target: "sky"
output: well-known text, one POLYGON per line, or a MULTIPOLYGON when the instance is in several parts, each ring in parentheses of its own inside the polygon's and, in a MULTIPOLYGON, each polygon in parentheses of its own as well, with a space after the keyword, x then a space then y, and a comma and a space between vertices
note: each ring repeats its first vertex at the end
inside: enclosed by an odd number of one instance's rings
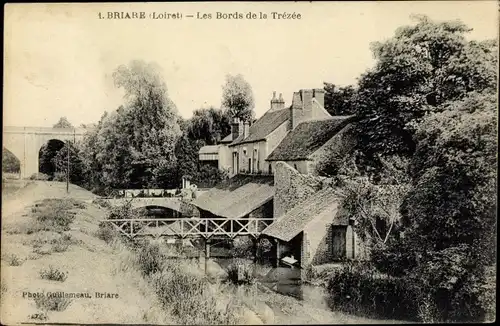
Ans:
POLYGON ((181 116, 189 118, 195 109, 212 106, 220 107, 225 74, 242 74, 253 88, 256 117, 268 110, 273 91, 282 93, 287 105, 291 103, 292 93, 303 88, 321 88, 324 82, 330 82, 340 86, 354 84, 359 76, 374 64, 369 43, 391 38, 398 27, 412 23, 411 14, 425 14, 436 20, 461 20, 473 29, 468 38, 480 40, 497 38, 499 5, 496 1, 429 1, 391 2, 286 2, 212 3, 60 4, 9 4, 5 6, 4 51, 4 92, 3 117, 5 126, 52 126, 64 115, 74 125, 96 123, 105 111, 115 110, 123 101, 123 91, 114 86, 112 73, 119 65, 127 64, 132 60, 142 60, 159 64, 171 98, 181 116), (231 19, 214 19, 217 13, 268 13, 268 20, 231 19), (146 12, 147 20, 99 19, 99 12, 104 18, 110 12, 146 12), (301 13, 301 20, 271 20, 271 12, 301 13), (152 19, 148 16, 154 12, 157 16, 164 13, 182 13, 183 19, 152 19), (212 14, 212 19, 195 19, 197 13, 212 14))

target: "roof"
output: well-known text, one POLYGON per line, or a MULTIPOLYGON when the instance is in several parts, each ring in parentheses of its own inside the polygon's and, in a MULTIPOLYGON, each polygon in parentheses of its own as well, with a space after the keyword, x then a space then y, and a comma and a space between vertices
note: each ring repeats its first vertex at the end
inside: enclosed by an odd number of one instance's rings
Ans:
POLYGON ((232 137, 232 133, 230 133, 230 134, 223 138, 220 142, 221 143, 229 143, 233 141, 232 137))
POLYGON ((278 110, 268 111, 260 118, 253 124, 249 128, 248 136, 243 139, 243 135, 241 135, 232 142, 229 146, 263 140, 273 131, 286 121, 288 120, 289 116, 289 110, 285 108, 285 109, 278 110))
POLYGON ((192 204, 217 216, 229 218, 240 218, 248 214, 258 208, 272 199, 274 195, 274 178, 271 176, 259 176, 237 175, 218 184, 192 202, 192 204))
POLYGON ((318 120, 312 120, 303 122, 290 132, 286 136, 267 158, 266 161, 282 161, 305 160, 309 158, 307 157, 323 145, 355 118, 354 116, 334 116, 329 118, 318 120))
POLYGON ((348 225, 347 217, 338 217, 337 213, 340 201, 339 196, 332 188, 326 188, 314 194, 307 200, 295 206, 285 214, 280 217, 261 233, 287 242, 291 240, 302 231, 304 230, 308 223, 315 219, 326 219, 331 220, 333 224, 340 225, 348 225))
POLYGON ((199 153, 200 154, 218 154, 219 150, 219 145, 208 145, 200 148, 199 153))

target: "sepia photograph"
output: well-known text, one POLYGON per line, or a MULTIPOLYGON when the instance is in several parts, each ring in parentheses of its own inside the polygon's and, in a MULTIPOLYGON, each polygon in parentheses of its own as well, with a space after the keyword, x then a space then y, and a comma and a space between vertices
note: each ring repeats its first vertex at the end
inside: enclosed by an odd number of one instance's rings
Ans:
POLYGON ((4 325, 37 324, 245 325, 340 324, 481 323, 496 322, 498 110, 498 49, 500 6, 498 1, 264 1, 258 2, 7 3, 4 12, 0 321, 4 325))

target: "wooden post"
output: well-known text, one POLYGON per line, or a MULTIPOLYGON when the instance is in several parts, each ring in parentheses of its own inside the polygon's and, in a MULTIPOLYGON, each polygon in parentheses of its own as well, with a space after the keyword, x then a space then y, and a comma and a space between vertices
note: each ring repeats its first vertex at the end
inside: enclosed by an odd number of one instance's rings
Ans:
POLYGON ((210 255, 210 247, 209 240, 207 239, 205 239, 205 273, 207 273, 208 262, 210 255))

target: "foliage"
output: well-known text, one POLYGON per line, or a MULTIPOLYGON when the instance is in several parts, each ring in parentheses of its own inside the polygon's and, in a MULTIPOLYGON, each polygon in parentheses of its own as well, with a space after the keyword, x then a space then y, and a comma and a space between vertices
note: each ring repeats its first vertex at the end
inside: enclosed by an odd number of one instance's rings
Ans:
POLYGON ((187 137, 192 140, 202 140, 207 145, 214 145, 219 143, 223 138, 231 133, 231 118, 229 110, 222 110, 211 107, 208 109, 199 109, 194 111, 192 116, 189 120, 185 132, 187 137))
POLYGON ((84 169, 83 164, 81 158, 81 154, 78 145, 73 144, 69 143, 65 143, 64 145, 56 154, 51 160, 57 172, 54 175, 54 181, 66 181, 66 177, 68 168, 68 147, 69 149, 69 178, 71 183, 75 184, 80 185, 84 183, 84 175, 83 171, 84 169))
POLYGON ((23 264, 24 262, 24 260, 16 255, 15 254, 11 254, 6 257, 6 260, 9 266, 19 266, 23 264))
POLYGON ((56 231, 65 231, 69 230, 69 225, 74 221, 75 212, 70 211, 76 207, 82 207, 80 203, 74 200, 66 199, 46 199, 36 205, 31 209, 37 223, 39 223, 40 229, 56 231))
POLYGON ((20 161, 14 154, 4 147, 3 146, 2 157, 2 172, 15 173, 19 173, 20 171, 20 161))
POLYGON ((251 121, 255 114, 253 110, 254 106, 254 98, 252 89, 249 83, 244 78, 240 73, 234 76, 227 74, 224 86, 223 84, 222 105, 224 108, 228 109, 232 118, 237 118, 243 121, 251 121))
POLYGON ((54 128, 71 129, 74 128, 72 124, 70 123, 66 117, 61 117, 57 123, 53 125, 53 129, 54 128))
POLYGON ((441 104, 451 100, 457 100, 469 95, 473 91, 479 91, 496 88, 496 63, 497 43, 489 41, 481 42, 467 41, 465 35, 470 29, 460 22, 435 22, 424 16, 417 16, 415 25, 402 27, 397 30, 394 37, 386 41, 374 43, 372 49, 376 60, 376 67, 361 76, 356 94, 353 100, 357 115, 362 119, 357 126, 359 140, 357 145, 364 157, 364 165, 371 165, 376 168, 376 154, 386 154, 412 155, 416 149, 414 124, 419 122, 427 113, 442 110, 441 104))
POLYGON ((56 172, 58 172, 56 167, 53 161, 54 158, 57 154, 64 146, 64 142, 58 140, 52 139, 42 146, 40 150, 39 157, 39 172, 49 175, 50 179, 51 180, 56 172))
POLYGON ((341 168, 338 176, 336 177, 338 185, 337 191, 342 200, 342 212, 355 221, 355 231, 365 240, 368 238, 376 243, 386 244, 391 236, 397 236, 401 217, 399 208, 410 188, 409 179, 407 173, 408 160, 395 156, 382 159, 383 168, 377 183, 365 176, 361 176, 361 173, 352 158, 346 161, 341 168))
POLYGON ((418 314, 419 304, 424 302, 424 292, 418 285, 405 279, 388 277, 379 273, 370 265, 353 262, 347 263, 339 270, 333 273, 328 283, 327 288, 329 296, 329 303, 332 308, 337 309, 356 314, 363 314, 369 316, 407 320, 418 320, 418 314))
POLYGON ((162 270, 161 266, 163 261, 166 257, 162 253, 158 244, 154 243, 147 243, 139 248, 137 254, 138 264, 140 269, 144 276, 149 276, 153 274, 162 270))
POLYGON ((116 86, 125 90, 125 104, 109 115, 105 114, 94 129, 87 132, 82 145, 84 156, 82 160, 85 166, 84 173, 89 174, 89 185, 101 192, 106 192, 108 188, 161 187, 172 179, 176 165, 174 150, 177 139, 180 135, 180 130, 175 106, 168 97, 166 85, 162 78, 160 68, 154 63, 146 63, 142 61, 133 61, 127 66, 119 66, 113 74, 116 86))
POLYGON ((68 275, 68 272, 64 272, 59 270, 59 269, 52 267, 54 266, 49 266, 49 269, 43 269, 39 272, 40 278, 54 281, 63 282, 67 279, 68 275))
POLYGON ((339 115, 350 115, 356 113, 356 108, 354 104, 354 97, 357 90, 353 86, 339 87, 331 83, 326 83, 325 81, 324 86, 325 94, 324 103, 324 107, 330 114, 334 116, 339 115))

